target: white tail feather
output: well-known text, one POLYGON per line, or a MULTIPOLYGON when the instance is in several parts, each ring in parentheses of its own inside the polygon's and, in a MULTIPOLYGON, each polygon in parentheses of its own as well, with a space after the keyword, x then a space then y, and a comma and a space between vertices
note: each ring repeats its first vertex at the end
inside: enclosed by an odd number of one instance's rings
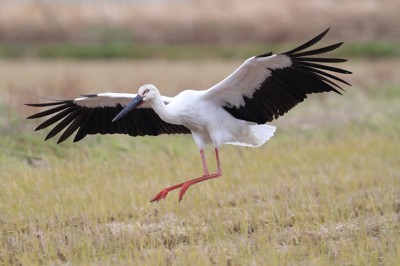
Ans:
POLYGON ((267 125, 250 125, 248 134, 239 138, 235 141, 231 142, 227 142, 227 144, 252 147, 257 147, 262 145, 267 141, 273 136, 276 129, 276 127, 275 126, 267 125))
POLYGON ((267 125, 254 125, 250 126, 252 131, 256 137, 258 141, 257 140, 258 144, 255 146, 259 146, 262 145, 267 141, 273 136, 276 129, 276 127, 275 126, 267 125))

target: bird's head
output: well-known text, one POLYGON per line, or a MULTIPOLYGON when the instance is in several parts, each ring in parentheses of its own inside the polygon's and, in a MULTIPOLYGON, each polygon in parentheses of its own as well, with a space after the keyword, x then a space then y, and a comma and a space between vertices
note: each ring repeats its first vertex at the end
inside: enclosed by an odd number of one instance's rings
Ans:
POLYGON ((146 85, 141 86, 138 91, 138 96, 140 96, 142 97, 142 101, 150 101, 158 97, 160 94, 158 90, 154 85, 150 84, 146 84, 146 85))
POLYGON ((130 110, 141 105, 143 102, 150 101, 150 102, 160 96, 160 94, 158 90, 154 85, 150 84, 145 84, 147 85, 144 85, 139 88, 137 96, 128 104, 121 110, 121 112, 111 121, 114 122, 126 115, 130 110))

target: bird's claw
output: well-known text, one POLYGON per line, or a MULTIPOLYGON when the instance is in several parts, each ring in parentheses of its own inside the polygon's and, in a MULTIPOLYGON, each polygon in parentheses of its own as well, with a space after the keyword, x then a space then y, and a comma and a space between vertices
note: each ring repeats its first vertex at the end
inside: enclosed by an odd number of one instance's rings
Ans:
POLYGON ((183 197, 190 185, 190 183, 184 183, 181 188, 180 190, 179 197, 179 202, 182 202, 180 201, 184 198, 183 197))
POLYGON ((154 197, 149 201, 151 202, 155 202, 155 201, 157 202, 161 200, 161 199, 165 199, 167 195, 169 192, 169 190, 168 189, 164 189, 162 190, 154 197))
MULTIPOLYGON (((168 194, 171 190, 175 189, 177 187, 170 187, 162 190, 154 197, 149 201, 152 202, 157 202, 161 200, 161 199, 165 199, 168 194)), ((183 198, 183 196, 192 183, 188 182, 186 183, 180 184, 181 187, 179 195, 179 203, 183 198)))

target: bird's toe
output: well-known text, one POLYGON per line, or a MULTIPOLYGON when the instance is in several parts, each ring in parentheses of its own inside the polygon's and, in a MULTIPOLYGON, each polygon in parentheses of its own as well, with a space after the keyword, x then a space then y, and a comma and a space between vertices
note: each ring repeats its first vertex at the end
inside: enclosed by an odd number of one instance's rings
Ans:
POLYGON ((149 201, 152 202, 157 202, 161 200, 161 199, 165 199, 169 192, 169 190, 168 189, 164 189, 162 190, 154 197, 149 201))
POLYGON ((190 186, 192 184, 188 183, 184 183, 181 188, 180 190, 179 197, 179 202, 181 202, 183 198, 183 197, 187 190, 190 186))

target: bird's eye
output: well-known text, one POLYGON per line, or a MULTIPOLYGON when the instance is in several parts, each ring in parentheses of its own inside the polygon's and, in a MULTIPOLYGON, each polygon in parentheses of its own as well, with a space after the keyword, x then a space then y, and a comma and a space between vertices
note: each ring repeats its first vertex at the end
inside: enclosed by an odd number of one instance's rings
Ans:
POLYGON ((149 89, 146 89, 144 92, 144 94, 147 94, 149 91, 149 89))

